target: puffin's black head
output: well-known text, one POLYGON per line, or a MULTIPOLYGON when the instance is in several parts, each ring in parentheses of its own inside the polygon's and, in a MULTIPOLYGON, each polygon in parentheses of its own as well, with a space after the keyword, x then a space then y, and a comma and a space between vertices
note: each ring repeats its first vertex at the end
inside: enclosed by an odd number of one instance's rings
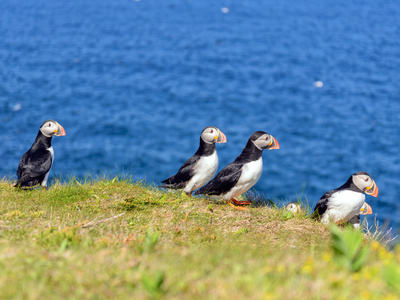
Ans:
POLYGON ((364 172, 358 172, 351 175, 351 177, 352 181, 357 188, 369 195, 376 197, 378 196, 378 188, 376 184, 372 178, 368 173, 364 172))
POLYGON ((225 143, 228 141, 227 140, 223 132, 221 131, 216 127, 212 126, 207 126, 209 127, 204 128, 201 134, 201 139, 205 142, 210 144, 217 143, 225 143))
POLYGON ((55 135, 58 136, 64 136, 67 134, 66 133, 63 127, 57 122, 53 120, 47 120, 42 124, 40 128, 40 132, 45 136, 47 137, 51 137, 55 135))
POLYGON ((278 141, 271 135, 263 131, 256 131, 250 136, 249 141, 252 141, 257 148, 261 150, 267 149, 268 150, 280 149, 280 147, 278 141))

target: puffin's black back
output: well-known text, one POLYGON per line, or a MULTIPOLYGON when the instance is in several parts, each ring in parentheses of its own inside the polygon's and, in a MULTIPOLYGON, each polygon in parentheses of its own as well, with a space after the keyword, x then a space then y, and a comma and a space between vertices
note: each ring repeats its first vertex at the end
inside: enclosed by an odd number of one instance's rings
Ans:
POLYGON ((15 186, 21 186, 19 187, 29 186, 33 186, 41 183, 45 177, 46 173, 50 170, 52 164, 52 160, 51 153, 47 149, 51 147, 51 137, 47 137, 42 134, 40 130, 33 144, 29 150, 23 155, 20 161, 17 171, 17 176, 18 180, 15 186))
POLYGON ((317 203, 311 216, 312 219, 316 219, 319 220, 324 213, 325 213, 328 208, 328 206, 329 198, 338 190, 333 190, 324 194, 317 203))

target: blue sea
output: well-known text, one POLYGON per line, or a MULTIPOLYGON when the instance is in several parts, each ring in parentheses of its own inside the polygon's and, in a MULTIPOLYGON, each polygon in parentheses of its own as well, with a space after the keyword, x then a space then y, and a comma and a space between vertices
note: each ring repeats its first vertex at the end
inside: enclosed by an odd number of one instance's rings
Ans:
POLYGON ((218 126, 225 134, 229 143, 217 145, 220 161, 220 169, 237 157, 253 132, 261 129, 273 135, 280 142, 281 150, 263 152, 264 171, 254 190, 285 202, 306 196, 312 207, 325 192, 342 185, 353 172, 364 171, 370 173, 379 187, 379 196, 365 198, 375 213, 367 219, 372 224, 375 215, 380 223, 395 228, 400 228, 400 38, 400 2, 396 0, 357 1, 353 0, 256 1, 210 0, 193 1, 185 0, 100 0, 96 1, 38 0, 1 0, 0 9, 0 176, 13 179, 21 156, 30 148, 43 121, 55 119, 65 128, 67 136, 52 139, 56 157, 50 178, 108 173, 127 175, 154 185, 176 173, 182 163, 197 150, 201 130, 208 125, 218 126))

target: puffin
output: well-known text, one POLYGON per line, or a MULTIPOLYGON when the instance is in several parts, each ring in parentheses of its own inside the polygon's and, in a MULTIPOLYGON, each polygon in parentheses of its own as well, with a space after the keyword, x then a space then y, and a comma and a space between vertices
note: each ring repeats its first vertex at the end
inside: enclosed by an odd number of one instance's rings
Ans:
POLYGON ((378 197, 378 188, 375 182, 369 174, 365 172, 358 172, 353 174, 352 174, 344 184, 338 188, 325 193, 317 203, 311 216, 314 219, 321 221, 323 224, 327 224, 332 221, 338 224, 347 222, 361 212, 362 209, 365 202, 365 194, 370 195, 374 197, 378 197))
POLYGON ((294 214, 303 212, 302 211, 302 210, 299 203, 295 201, 291 201, 293 202, 289 202, 285 207, 286 210, 293 213, 294 214))
POLYGON ((227 139, 225 135, 221 130, 214 126, 208 126, 202 130, 200 137, 200 144, 198 149, 195 154, 186 161, 185 161, 176 174, 162 181, 163 185, 159 187, 171 189, 180 189, 184 191, 186 195, 191 196, 194 190, 198 189, 209 181, 215 174, 218 168, 219 162, 215 143, 226 143, 227 139))
POLYGON ((249 138, 246 145, 238 157, 224 168, 206 185, 195 192, 196 196, 202 194, 212 196, 216 196, 226 201, 235 208, 245 210, 246 208, 241 205, 250 205, 252 201, 239 201, 235 198, 248 190, 256 184, 261 175, 263 167, 262 154, 264 149, 272 150, 280 148, 278 141, 271 135, 263 131, 256 131, 249 138))
POLYGON ((54 151, 51 142, 53 136, 65 136, 66 134, 64 128, 57 122, 53 120, 46 120, 41 126, 34 142, 30 149, 22 156, 17 171, 17 181, 14 187, 23 188, 29 188, 40 184, 45 191, 46 191, 49 174, 54 158, 54 151))
POLYGON ((365 202, 360 210, 360 213, 356 215, 347 222, 351 224, 352 224, 353 228, 360 228, 361 222, 360 214, 361 215, 365 215, 372 214, 372 209, 369 204, 365 202))

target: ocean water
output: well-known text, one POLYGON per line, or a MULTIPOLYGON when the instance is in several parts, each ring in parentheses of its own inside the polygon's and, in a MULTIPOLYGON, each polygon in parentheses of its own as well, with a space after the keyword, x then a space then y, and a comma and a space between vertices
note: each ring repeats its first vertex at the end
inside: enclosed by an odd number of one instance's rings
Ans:
POLYGON ((379 187, 379 198, 366 197, 375 214, 367 218, 372 223, 375 216, 381 223, 387 222, 389 227, 400 228, 400 160, 398 143, 400 139, 400 4, 397 0, 355 1, 342 0, 268 1, 204 0, 200 1, 104 0, 99 1, 35 0, 1 0, 0 9, 0 176, 14 179, 20 158, 30 147, 42 122, 47 119, 54 119, 64 126, 67 136, 52 139, 56 156, 50 178, 73 175, 80 176, 102 172, 123 173, 155 185, 176 172, 182 163, 197 150, 201 130, 208 125, 218 126, 227 136, 228 143, 217 145, 221 168, 236 158, 254 131, 261 130, 271 133, 280 143, 281 150, 263 152, 264 172, 254 189, 269 196, 286 201, 306 196, 312 206, 325 192, 342 185, 353 172, 362 171, 370 173, 379 187))

